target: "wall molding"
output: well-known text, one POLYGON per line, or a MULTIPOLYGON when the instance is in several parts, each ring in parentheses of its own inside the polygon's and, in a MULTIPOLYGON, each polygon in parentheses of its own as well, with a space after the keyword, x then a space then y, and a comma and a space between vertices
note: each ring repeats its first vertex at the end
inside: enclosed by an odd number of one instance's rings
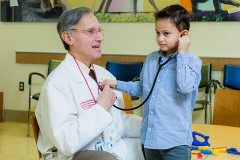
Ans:
MULTIPOLYGON (((16 52, 16 63, 23 64, 48 64, 50 59, 64 60, 66 53, 55 53, 37 52, 16 52)), ((102 57, 99 59, 94 61, 94 63, 101 66, 105 66, 107 61, 110 60, 115 61, 126 62, 145 61, 146 55, 122 55, 106 54, 102 54, 102 57)), ((225 63, 226 64, 233 64, 240 65, 240 58, 230 58, 212 57, 200 57, 204 64, 205 63, 211 63, 212 65, 212 70, 215 71, 223 71, 225 63)))
MULTIPOLYGON (((20 122, 27 123, 28 111, 14 110, 4 109, 4 114, 3 121, 6 122, 6 121, 11 122, 20 122)), ((35 114, 34 111, 31 111, 30 114, 30 116, 35 114)))

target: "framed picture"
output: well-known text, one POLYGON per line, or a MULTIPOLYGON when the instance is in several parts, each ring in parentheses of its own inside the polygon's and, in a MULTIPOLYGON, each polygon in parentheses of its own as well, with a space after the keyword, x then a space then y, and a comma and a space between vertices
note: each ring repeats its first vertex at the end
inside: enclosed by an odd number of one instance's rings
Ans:
POLYGON ((240 0, 180 0, 180 4, 186 8, 189 12, 191 15, 191 20, 194 21, 240 21, 240 0))
POLYGON ((153 16, 154 12, 158 11, 169 5, 174 4, 179 4, 185 7, 189 12, 191 16, 191 21, 240 21, 240 15, 240 0, 173 0, 106 0, 1 0, 1 22, 50 22, 57 21, 62 12, 67 9, 75 8, 81 6, 85 6, 91 8, 96 16, 100 22, 154 22, 154 18, 153 16))
POLYGON ((159 0, 99 0, 1 0, 1 22, 46 22, 57 21, 62 12, 67 9, 75 8, 81 6, 85 6, 91 8, 94 12, 94 14, 98 17, 100 22, 153 22, 154 20, 153 13, 158 10, 168 5, 172 4, 176 4, 179 2, 176 0, 169 0, 165 1, 159 0))

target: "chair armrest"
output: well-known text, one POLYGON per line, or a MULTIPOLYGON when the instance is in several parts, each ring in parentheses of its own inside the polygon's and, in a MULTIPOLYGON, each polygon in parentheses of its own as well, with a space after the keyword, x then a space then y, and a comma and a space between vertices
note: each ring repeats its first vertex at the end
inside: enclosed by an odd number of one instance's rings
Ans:
POLYGON ((138 76, 134 77, 132 80, 133 82, 138 81, 140 81, 140 77, 138 76))
POLYGON ((44 77, 45 76, 41 74, 36 72, 33 72, 29 74, 28 80, 28 84, 31 85, 32 80, 32 76, 35 75, 42 77, 43 79, 47 79, 44 77))
POLYGON ((205 94, 208 94, 209 93, 209 89, 210 89, 213 83, 213 80, 211 78, 207 83, 205 90, 205 94))
POLYGON ((213 85, 214 89, 214 95, 217 88, 218 85, 220 88, 224 88, 223 87, 218 80, 212 79, 208 81, 207 84, 205 91, 205 94, 208 94, 209 92, 209 90, 213 85))
POLYGON ((220 88, 224 88, 220 83, 218 80, 213 80, 214 91, 214 95, 217 88, 218 84, 220 88))

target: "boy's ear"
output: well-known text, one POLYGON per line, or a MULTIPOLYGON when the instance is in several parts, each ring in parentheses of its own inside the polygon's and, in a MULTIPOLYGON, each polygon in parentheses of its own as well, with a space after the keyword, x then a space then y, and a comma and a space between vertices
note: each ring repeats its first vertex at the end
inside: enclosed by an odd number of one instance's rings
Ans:
POLYGON ((69 45, 71 45, 73 43, 72 39, 73 41, 72 37, 73 38, 69 32, 65 31, 63 32, 62 33, 62 39, 69 45))
POLYGON ((189 31, 188 30, 185 30, 181 31, 181 36, 188 36, 189 31))

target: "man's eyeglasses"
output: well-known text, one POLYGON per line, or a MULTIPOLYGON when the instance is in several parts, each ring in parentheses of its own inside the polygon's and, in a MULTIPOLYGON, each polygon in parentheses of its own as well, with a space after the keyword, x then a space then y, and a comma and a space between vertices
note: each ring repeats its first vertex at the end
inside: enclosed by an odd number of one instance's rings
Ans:
POLYGON ((98 34, 96 33, 100 33, 103 37, 104 35, 104 30, 102 29, 96 30, 98 29, 94 29, 82 30, 80 31, 76 29, 68 29, 76 32, 86 33, 85 34, 92 38, 93 37, 94 37, 98 34))

